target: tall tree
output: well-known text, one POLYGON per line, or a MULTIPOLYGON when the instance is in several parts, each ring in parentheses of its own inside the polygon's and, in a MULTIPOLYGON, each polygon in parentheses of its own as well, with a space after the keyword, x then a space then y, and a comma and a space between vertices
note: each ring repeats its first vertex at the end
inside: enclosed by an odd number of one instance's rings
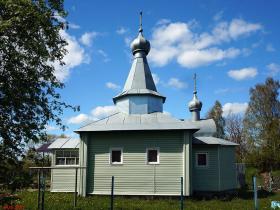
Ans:
POLYGON ((215 136, 219 138, 224 138, 225 134, 224 130, 225 124, 225 120, 222 115, 223 113, 222 107, 221 103, 217 100, 216 100, 214 105, 208 112, 206 116, 207 119, 213 119, 215 122, 217 129, 215 136))
POLYGON ((65 17, 66 13, 63 6, 63 0, 0 0, 0 133, 1 157, 5 157, 11 152, 20 152, 24 144, 30 141, 36 142, 43 138, 46 138, 46 126, 49 121, 53 121, 63 129, 64 126, 60 117, 64 108, 68 108, 79 109, 62 101, 58 90, 63 88, 64 84, 57 79, 54 74, 55 69, 53 63, 56 62, 62 65, 64 64, 62 60, 66 52, 65 47, 68 43, 61 37, 59 32, 65 27, 65 23, 61 22, 61 17, 65 17))
POLYGON ((225 133, 226 139, 238 144, 240 145, 236 147, 236 156, 238 161, 240 162, 244 162, 247 152, 247 145, 246 138, 244 138, 243 127, 243 118, 241 115, 237 114, 229 114, 225 119, 225 133))
POLYGON ((251 150, 252 154, 255 158, 254 163, 263 170, 269 170, 272 168, 280 168, 280 107, 279 94, 280 82, 271 78, 267 78, 264 84, 258 84, 253 88, 250 89, 250 101, 247 110, 245 114, 244 125, 246 136, 251 143, 251 150))

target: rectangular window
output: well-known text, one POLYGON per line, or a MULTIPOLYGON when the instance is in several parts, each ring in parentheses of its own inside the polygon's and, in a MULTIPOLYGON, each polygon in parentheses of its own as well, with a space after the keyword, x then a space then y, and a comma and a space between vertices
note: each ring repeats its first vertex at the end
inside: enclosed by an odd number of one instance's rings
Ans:
POLYGON ((75 165, 76 163, 76 162, 75 158, 66 158, 66 165, 75 165))
POLYGON ((200 153, 196 153, 196 166, 199 167, 207 167, 208 165, 208 154, 206 153, 202 153, 202 152, 200 153))
POLYGON ((147 152, 147 164, 159 164, 159 149, 157 148, 148 148, 146 154, 147 152))
POLYGON ((56 165, 65 165, 65 158, 61 158, 60 157, 56 158, 56 165))
POLYGON ((58 165, 79 165, 79 154, 78 150, 57 150, 56 152, 55 150, 56 160, 55 164, 58 165))
POLYGON ((122 164, 123 162, 123 153, 122 148, 111 148, 110 155, 110 164, 122 164))

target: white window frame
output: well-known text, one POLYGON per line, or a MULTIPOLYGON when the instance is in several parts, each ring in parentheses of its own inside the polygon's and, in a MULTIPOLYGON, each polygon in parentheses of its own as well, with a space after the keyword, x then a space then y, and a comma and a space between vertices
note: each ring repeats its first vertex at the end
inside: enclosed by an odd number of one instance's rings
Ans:
POLYGON ((146 164, 149 165, 155 165, 160 164, 160 148, 158 147, 153 147, 149 148, 146 148, 146 164), (157 162, 149 162, 148 159, 148 151, 150 150, 157 150, 157 162))
POLYGON ((77 159, 79 159, 79 150, 77 149, 59 149, 59 150, 55 150, 55 155, 54 164, 55 166, 64 167, 73 166, 77 166, 79 165, 79 161, 78 160, 78 164, 67 164, 66 165, 67 161, 66 159, 69 158, 75 158, 75 163, 77 163, 77 159), (78 152, 78 156, 76 157, 66 157, 64 156, 64 152, 78 152), (64 162, 65 164, 60 164, 56 164, 56 159, 59 158, 64 158, 64 162), (57 157, 57 153, 58 151, 61 152, 63 152, 63 156, 62 157, 58 156, 57 157))
POLYGON ((196 167, 199 168, 208 168, 209 164, 209 156, 208 152, 202 151, 197 152, 195 153, 195 157, 196 167), (198 165, 198 155, 200 154, 205 154, 206 156, 206 165, 198 165))
POLYGON ((121 147, 112 147, 111 149, 110 147, 109 156, 109 164, 112 165, 122 165, 123 163, 123 148, 121 147), (112 162, 112 151, 121 151, 121 162, 112 162))

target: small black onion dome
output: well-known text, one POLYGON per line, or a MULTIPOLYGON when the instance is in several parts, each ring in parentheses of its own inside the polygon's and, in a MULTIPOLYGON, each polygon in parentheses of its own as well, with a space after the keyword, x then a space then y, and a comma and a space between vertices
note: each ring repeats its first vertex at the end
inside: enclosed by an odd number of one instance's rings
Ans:
POLYGON ((140 51, 144 51, 147 56, 150 50, 150 42, 146 39, 143 37, 141 30, 137 38, 135 38, 132 42, 130 46, 131 48, 131 52, 132 50, 133 56, 136 52, 140 51))
POLYGON ((202 107, 202 102, 198 100, 197 95, 196 97, 196 93, 194 93, 193 99, 189 102, 188 106, 190 111, 198 110, 200 111, 202 107))

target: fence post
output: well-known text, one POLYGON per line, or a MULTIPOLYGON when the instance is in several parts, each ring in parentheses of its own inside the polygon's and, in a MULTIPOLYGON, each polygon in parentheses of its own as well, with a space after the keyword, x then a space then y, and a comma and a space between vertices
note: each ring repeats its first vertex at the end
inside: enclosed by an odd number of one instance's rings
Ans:
POLYGON ((181 201, 180 199, 181 203, 181 210, 185 209, 184 208, 184 200, 183 187, 183 177, 181 177, 181 201))
POLYGON ((114 176, 112 176, 111 189, 111 206, 110 210, 113 210, 114 194, 114 176))
POLYGON ((40 210, 40 206, 41 196, 40 190, 41 192, 41 182, 40 184, 41 180, 40 175, 41 171, 42 170, 38 169, 38 199, 37 203, 38 201, 37 206, 38 210, 40 210))
POLYGON ((254 204, 255 210, 258 210, 258 200, 257 189, 257 185, 256 178, 254 175, 253 179, 253 183, 254 195, 254 204))
POLYGON ((41 203, 41 210, 44 210, 44 198, 45 194, 44 196, 45 192, 45 181, 44 172, 44 168, 42 171, 41 182, 42 180, 42 186, 41 187, 42 191, 42 195, 40 196, 42 196, 41 203))
POLYGON ((78 168, 76 168, 75 171, 75 182, 74 197, 74 207, 78 206, 77 205, 77 180, 78 168))
POLYGON ((272 179, 271 170, 269 173, 269 191, 271 194, 272 190, 272 179))

